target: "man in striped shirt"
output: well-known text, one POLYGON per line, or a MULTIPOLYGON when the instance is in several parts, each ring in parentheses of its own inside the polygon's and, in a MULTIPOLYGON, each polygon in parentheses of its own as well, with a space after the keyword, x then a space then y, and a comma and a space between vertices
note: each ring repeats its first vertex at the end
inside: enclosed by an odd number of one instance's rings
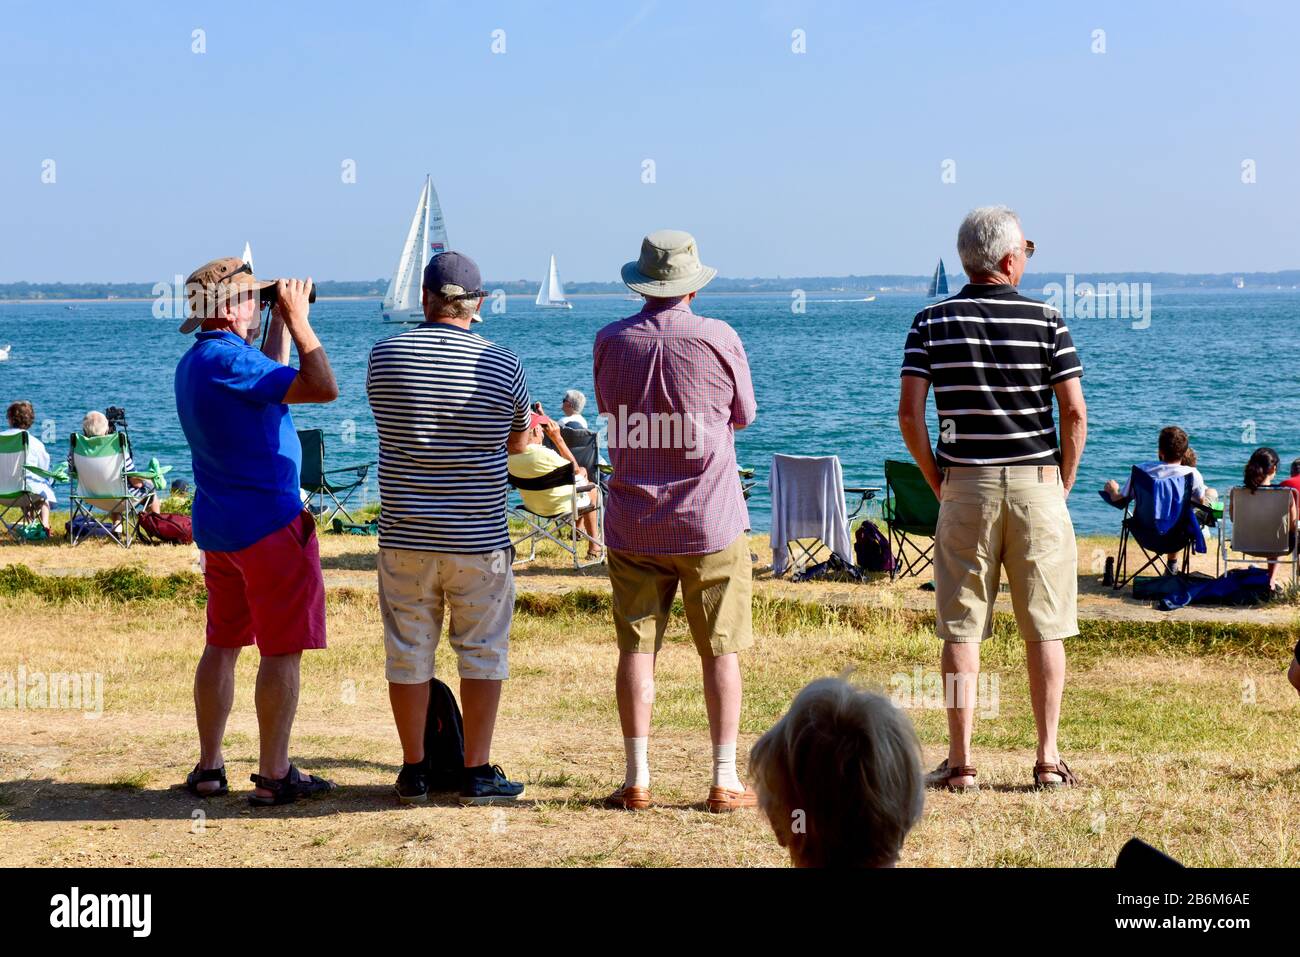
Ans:
POLYGON ((384 625, 390 699, 404 754, 404 766, 395 788, 402 803, 424 803, 431 786, 424 737, 435 651, 442 626, 444 604, 450 608, 450 641, 457 655, 464 720, 465 766, 460 798, 464 805, 514 800, 524 789, 488 761, 502 682, 508 675, 507 651, 514 597, 512 555, 506 520, 507 454, 526 450, 530 401, 522 365, 516 355, 470 331, 484 298, 478 267, 465 255, 447 251, 431 258, 423 277, 424 324, 376 343, 368 360, 367 391, 379 438, 379 481, 382 506, 379 530, 379 602, 384 625))
POLYGON ((950 740, 948 757, 927 779, 932 786, 963 790, 976 787, 970 748, 980 642, 990 634, 1001 576, 1007 577, 1019 630, 1025 641, 1031 697, 1038 736, 1034 781, 1037 787, 1070 786, 1077 781, 1057 751, 1057 729, 1065 675, 1064 639, 1077 634, 1077 552, 1066 502, 1086 440, 1086 411, 1080 381, 1082 368, 1067 327, 1052 307, 1020 295, 1016 288, 1035 247, 1024 239, 1017 214, 1004 207, 983 207, 968 213, 958 233, 958 251, 970 282, 956 295, 918 312, 908 335, 903 357, 899 420, 907 446, 941 503, 935 539, 936 630, 944 643, 942 658, 950 740), (925 418, 927 394, 933 385, 939 425, 938 444, 932 452, 925 418), (1061 442, 1052 413, 1053 395, 1061 416, 1061 442))

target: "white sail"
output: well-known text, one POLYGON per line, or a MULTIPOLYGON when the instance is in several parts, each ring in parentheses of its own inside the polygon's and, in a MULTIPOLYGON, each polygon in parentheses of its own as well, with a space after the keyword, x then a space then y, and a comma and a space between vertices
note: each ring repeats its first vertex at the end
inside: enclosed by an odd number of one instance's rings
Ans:
POLYGON ((430 177, 426 177, 426 181, 421 191, 398 263, 383 302, 383 313, 419 314, 421 307, 421 286, 424 267, 432 256, 445 251, 449 245, 444 218, 430 177))
POLYGON ((539 289, 535 304, 540 307, 571 308, 571 304, 566 300, 562 284, 559 278, 555 254, 551 254, 548 275, 543 281, 539 289))
POLYGON ((248 265, 251 271, 253 268, 253 259, 251 251, 251 245, 247 240, 241 258, 242 262, 248 265))

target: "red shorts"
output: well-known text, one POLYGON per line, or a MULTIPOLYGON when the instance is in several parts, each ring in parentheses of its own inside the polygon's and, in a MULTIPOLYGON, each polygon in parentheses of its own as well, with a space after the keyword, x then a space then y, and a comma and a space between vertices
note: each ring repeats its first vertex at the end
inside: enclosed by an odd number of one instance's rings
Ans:
POLYGON ((207 592, 207 644, 232 649, 256 644, 262 656, 275 656, 326 647, 325 596, 315 521, 306 510, 296 520, 242 550, 231 552, 204 551, 204 570, 207 592))

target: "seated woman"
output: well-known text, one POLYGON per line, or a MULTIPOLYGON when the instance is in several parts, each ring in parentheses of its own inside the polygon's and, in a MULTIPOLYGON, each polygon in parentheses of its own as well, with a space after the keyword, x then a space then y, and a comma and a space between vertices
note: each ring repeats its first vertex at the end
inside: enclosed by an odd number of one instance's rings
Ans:
MULTIPOLYGON (((150 480, 134 477, 127 477, 128 491, 138 504, 143 502, 146 510, 156 514, 161 513, 162 502, 156 493, 153 484, 150 480)), ((110 433, 107 417, 101 412, 93 409, 83 417, 82 434, 87 437, 103 436, 110 433)), ((134 461, 128 449, 125 466, 127 472, 134 471, 134 461)), ((71 454, 68 461, 71 468, 71 454)))
MULTIPOLYGON (((50 456, 43 442, 30 432, 35 420, 33 404, 28 401, 16 401, 8 407, 6 416, 9 427, 2 434, 28 433, 26 464, 44 470, 50 470, 50 456)), ((46 537, 50 537, 50 507, 58 502, 51 483, 28 472, 26 482, 28 492, 40 496, 42 503, 39 510, 39 519, 46 537)))
MULTIPOLYGON (((1243 486, 1251 491, 1274 485, 1280 460, 1275 450, 1269 447, 1260 447, 1253 452, 1244 469, 1243 486)), ((1289 551, 1294 553, 1297 542, 1297 521, 1300 517, 1300 496, 1292 489, 1289 519, 1290 536, 1289 541, 1289 551)), ((1269 561, 1268 584, 1271 590, 1280 590, 1280 585, 1275 581, 1280 565, 1275 561, 1269 561)), ((1228 514, 1231 518, 1231 501, 1228 514)), ((1258 557, 1271 557, 1266 554, 1258 557)))
MULTIPOLYGON (((1217 491, 1206 487, 1203 477, 1196 467, 1197 459, 1195 450, 1190 447, 1188 434, 1178 426, 1166 426, 1159 434, 1157 448, 1158 459, 1140 464, 1139 468, 1156 479, 1192 475, 1192 496, 1194 501, 1209 504, 1217 498, 1217 491)), ((1121 504, 1132 495, 1131 474, 1122 487, 1113 479, 1106 482, 1102 492, 1112 503, 1121 504)), ((1166 574, 1173 574, 1178 557, 1176 553, 1167 556, 1166 574)))
MULTIPOLYGON (((508 472, 517 478, 542 478, 569 462, 573 463, 578 485, 597 484, 588 480, 587 472, 577 461, 564 442, 558 424, 543 415, 535 413, 530 418, 527 451, 508 455, 508 472), (545 437, 555 446, 555 451, 542 444, 545 437)), ((565 513, 569 510, 573 501, 573 484, 545 490, 519 490, 525 508, 537 515, 548 517, 565 513)), ((597 524, 597 509, 581 514, 577 520, 579 528, 588 536, 587 559, 599 558, 602 551, 597 524)), ((582 509, 599 503, 598 487, 577 494, 577 508, 582 509)))
POLYGON ((882 695, 858 689, 839 678, 823 678, 810 683, 798 694, 788 712, 757 741, 750 753, 750 769, 760 807, 795 867, 877 868, 895 866, 907 834, 920 818, 925 802, 919 743, 906 713, 882 695))

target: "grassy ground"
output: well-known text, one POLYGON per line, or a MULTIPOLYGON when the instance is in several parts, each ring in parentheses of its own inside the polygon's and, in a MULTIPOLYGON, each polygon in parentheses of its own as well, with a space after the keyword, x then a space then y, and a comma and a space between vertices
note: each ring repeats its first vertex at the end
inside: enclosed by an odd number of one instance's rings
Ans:
MULTIPOLYGON (((188 548, 133 549, 129 558, 146 566, 114 570, 128 555, 111 546, 0 547, 0 567, 20 561, 34 570, 0 572, 0 670, 102 674, 103 714, 89 719, 73 709, 9 711, 0 716, 0 864, 633 865, 782 865, 784 857, 757 814, 715 817, 699 809, 708 785, 708 741, 696 658, 679 617, 660 662, 651 757, 659 808, 640 816, 604 810, 598 802, 621 778, 622 750, 612 692, 614 658, 603 569, 567 573, 554 558, 520 576, 520 598, 494 759, 529 784, 526 799, 509 809, 397 808, 389 791, 400 756, 388 711, 374 580, 374 540, 326 536, 330 649, 304 656, 303 697, 292 751, 302 767, 334 778, 344 789, 310 805, 254 812, 242 801, 257 753, 251 696, 256 658, 245 654, 226 748, 233 795, 201 804, 176 787, 197 757, 189 689, 203 629, 202 590, 188 548)), ((974 738, 984 791, 971 795, 933 794, 901 861, 906 865, 1109 865, 1123 841, 1136 833, 1191 865, 1300 865, 1299 703, 1283 675, 1298 628, 1291 604, 1193 619, 1172 617, 1099 592, 1096 600, 1127 608, 1124 614, 1091 615, 1073 642, 1061 733, 1062 751, 1087 786, 1055 795, 1029 789, 1033 734, 1020 644, 1005 616, 983 654, 988 684, 974 738)), ((754 611, 759 644, 746 658, 741 752, 784 711, 796 691, 811 678, 854 668, 855 680, 897 693, 933 673, 938 648, 917 582, 801 586, 769 581, 761 571, 754 611)), ((910 710, 931 763, 943 756, 944 714, 917 695, 910 710)), ((453 675, 455 662, 444 647, 438 673, 453 675)))

